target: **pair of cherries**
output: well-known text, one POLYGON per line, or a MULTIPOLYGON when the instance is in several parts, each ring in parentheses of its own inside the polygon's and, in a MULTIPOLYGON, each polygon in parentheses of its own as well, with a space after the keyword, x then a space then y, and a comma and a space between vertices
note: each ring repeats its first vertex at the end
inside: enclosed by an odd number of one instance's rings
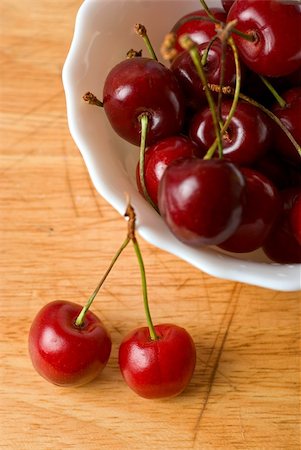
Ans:
POLYGON ((129 204, 126 213, 129 218, 128 233, 125 240, 116 253, 110 265, 90 298, 84 307, 68 301, 54 301, 44 306, 37 314, 31 326, 29 333, 29 352, 33 365, 38 373, 47 380, 54 384, 61 386, 79 386, 90 382, 100 374, 107 364, 111 353, 112 343, 110 335, 103 323, 89 308, 121 253, 131 240, 133 244, 140 267, 147 326, 138 328, 129 333, 122 341, 119 348, 119 366, 126 383, 140 396, 151 399, 158 398, 172 397, 181 393, 189 383, 194 371, 196 360, 196 351, 194 341, 188 332, 183 328, 173 324, 161 324, 154 326, 151 317, 148 304, 146 279, 143 260, 138 243, 135 236, 135 211, 129 204))

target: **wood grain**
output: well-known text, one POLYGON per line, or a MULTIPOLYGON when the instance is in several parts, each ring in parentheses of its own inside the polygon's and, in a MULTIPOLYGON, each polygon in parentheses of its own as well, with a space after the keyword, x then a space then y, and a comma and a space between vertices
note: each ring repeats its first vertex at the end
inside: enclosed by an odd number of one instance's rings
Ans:
POLYGON ((118 370, 117 355, 119 342, 128 331, 144 323, 139 274, 134 254, 129 248, 111 274, 93 308, 111 331, 113 343, 112 356, 108 366, 99 379, 84 387, 76 389, 63 389, 48 384, 34 372, 27 354, 27 336, 32 318, 41 306, 54 299, 67 299, 83 303, 92 291, 115 251, 124 238, 125 222, 96 192, 92 185, 81 157, 68 131, 61 71, 72 38, 75 16, 81 1, 33 0, 2 0, 0 5, 1 35, 1 169, 1 356, 1 435, 0 448, 40 450, 52 449, 200 449, 204 450, 243 449, 300 449, 300 293, 283 293, 216 279, 198 271, 184 262, 141 241, 149 283, 149 296, 155 322, 172 321, 187 328, 197 344, 197 367, 190 386, 182 396, 171 400, 148 401, 135 396, 125 385, 118 370))

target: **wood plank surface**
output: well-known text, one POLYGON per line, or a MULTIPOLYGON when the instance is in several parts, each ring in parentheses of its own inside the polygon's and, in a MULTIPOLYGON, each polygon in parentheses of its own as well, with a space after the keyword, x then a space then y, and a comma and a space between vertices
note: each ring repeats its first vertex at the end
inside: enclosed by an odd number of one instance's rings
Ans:
POLYGON ((1 310, 1 449, 55 450, 82 449, 200 449, 204 450, 245 449, 283 449, 296 450, 300 448, 300 293, 283 293, 216 279, 197 270, 186 263, 141 241, 149 285, 149 296, 155 322, 175 322, 190 331, 197 345, 197 365, 191 384, 182 396, 169 400, 151 401, 138 398, 123 382, 117 363, 118 346, 123 336, 133 328, 144 324, 139 272, 133 251, 129 248, 113 270, 93 308, 111 332, 113 344, 112 355, 107 368, 97 380, 81 388, 58 388, 44 381, 33 369, 27 353, 27 337, 32 318, 44 304, 55 299, 67 299, 83 304, 93 290, 125 235, 125 222, 95 191, 79 152, 69 134, 61 76, 62 67, 71 41, 76 13, 81 0, 2 0, 0 4, 1 124, 1 310))

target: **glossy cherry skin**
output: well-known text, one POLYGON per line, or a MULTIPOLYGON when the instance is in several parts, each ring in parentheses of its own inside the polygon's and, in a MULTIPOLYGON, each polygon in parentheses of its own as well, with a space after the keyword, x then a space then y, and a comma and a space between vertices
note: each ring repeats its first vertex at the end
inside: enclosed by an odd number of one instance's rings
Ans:
POLYGON ((153 399, 173 397, 180 394, 186 387, 189 383, 194 372, 196 361, 196 352, 195 345, 190 335, 185 329, 173 324, 163 324, 154 326, 159 339, 151 341, 148 327, 138 328, 127 335, 123 340, 119 349, 119 366, 124 379, 128 386, 140 396, 149 399, 153 399))
POLYGON ((300 194, 298 197, 295 201, 291 209, 289 217, 290 222, 293 233, 299 244, 301 245, 301 191, 300 189, 300 194))
POLYGON ((297 2, 290 2, 270 0, 259 1, 257 0, 241 0, 234 2, 227 16, 227 21, 238 20, 236 28, 255 37, 254 42, 250 42, 234 33, 233 37, 238 48, 239 53, 242 59, 249 68, 262 75, 266 76, 277 77, 289 74, 298 69, 301 63, 300 40, 301 42, 301 4, 297 2))
MULTIPOLYGON (((147 149, 145 156, 144 170, 145 184, 149 195, 156 206, 158 205, 158 193, 159 183, 167 166, 177 159, 185 157, 192 157, 198 155, 198 150, 196 145, 191 140, 184 136, 173 136, 162 140, 147 149)), ((139 191, 143 196, 143 192, 140 180, 140 165, 138 161, 136 172, 136 180, 139 191)))
MULTIPOLYGON (((178 80, 181 88, 184 94, 189 107, 194 109, 198 109, 202 106, 207 104, 204 88, 191 57, 188 51, 184 51, 175 58, 170 67, 178 80)), ((207 62, 204 66, 207 82, 213 84, 220 84, 222 46, 220 41, 216 41, 210 48, 207 58, 207 62)), ((224 85, 235 87, 236 73, 233 53, 230 47, 227 47, 226 50, 224 72, 224 85)), ((208 42, 206 42, 198 46, 199 53, 201 58, 207 47, 208 42)))
POLYGON ((245 190, 245 181, 243 176, 235 165, 223 160, 207 160, 188 158, 173 162, 165 171, 159 186, 159 210, 169 228, 178 239, 189 245, 197 247, 204 245, 217 245, 229 238, 235 231, 241 222, 245 190))
POLYGON ((147 139, 147 144, 150 145, 162 138, 179 133, 183 124, 184 114, 184 100, 177 81, 173 73, 162 64, 152 59, 140 57, 135 57, 121 62, 112 69, 106 78, 103 90, 103 102, 105 112, 111 125, 118 135, 127 141, 135 145, 139 145, 141 127, 139 117, 142 113, 147 113, 149 120, 147 139))
POLYGON ((222 0, 222 5, 226 13, 228 13, 233 4, 235 0, 222 0))
POLYGON ((29 333, 29 353, 34 367, 39 374, 51 383, 62 386, 78 386, 89 382, 99 375, 108 362, 111 350, 111 339, 103 324, 95 314, 90 311, 87 312, 82 328, 75 327, 75 321, 82 308, 79 304, 65 301, 54 301, 44 306, 38 313, 32 323, 29 333))
MULTIPOLYGON (((254 106, 243 101, 239 101, 235 113, 226 133, 223 135, 223 154, 225 159, 240 165, 247 165, 252 163, 265 154, 269 147, 271 142, 271 136, 270 132, 272 128, 270 119, 260 110, 254 106)), ((189 131, 189 135, 192 141, 196 144, 204 155, 215 139, 215 134, 211 112, 209 106, 199 111, 192 120, 189 131)), ((224 99, 221 110, 222 120, 225 121, 229 113, 232 103, 232 99, 224 99)))
POLYGON ((290 264, 301 263, 301 245, 296 236, 292 227, 291 216, 291 212, 294 205, 300 198, 301 193, 301 189, 293 188, 295 189, 287 189, 281 192, 280 192, 282 200, 282 211, 271 230, 263 246, 263 250, 270 259, 275 262, 285 264, 290 264))
MULTIPOLYGON (((203 17, 207 17, 206 11, 202 10, 197 10, 185 15, 176 22, 171 31, 176 34, 176 40, 175 49, 180 53, 184 50, 179 43, 179 37, 186 34, 190 36, 195 43, 200 44, 207 42, 216 35, 215 24, 209 21, 192 19, 196 16, 203 17)), ((218 20, 224 22, 226 21, 226 15, 222 8, 211 8, 210 10, 214 17, 218 20)))
POLYGON ((243 210, 242 221, 232 236, 220 245, 220 248, 232 252, 240 253, 245 252, 252 252, 262 246, 271 228, 280 212, 281 206, 281 201, 277 190, 270 180, 260 173, 249 168, 240 168, 246 182, 246 198, 243 210))
MULTIPOLYGON (((283 93, 282 97, 286 102, 286 106, 282 108, 277 103, 272 109, 273 112, 281 121, 292 134, 297 142, 301 145, 301 87, 295 87, 283 93)), ((281 154, 283 158, 301 167, 301 157, 286 135, 279 126, 275 125, 273 134, 274 138, 274 145, 276 150, 281 154)))

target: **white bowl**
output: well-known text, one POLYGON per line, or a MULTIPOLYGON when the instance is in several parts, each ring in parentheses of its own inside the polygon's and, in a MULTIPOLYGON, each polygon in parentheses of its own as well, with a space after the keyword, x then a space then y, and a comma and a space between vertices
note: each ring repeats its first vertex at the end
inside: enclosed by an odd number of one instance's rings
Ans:
MULTIPOLYGON (((171 233, 158 214, 151 208, 137 191, 135 180, 135 169, 138 158, 138 149, 120 139, 111 128, 102 109, 86 104, 81 98, 86 91, 91 91, 101 99, 103 86, 106 75, 113 66, 124 58, 130 48, 143 49, 145 56, 144 44, 132 29, 136 22, 146 25, 154 47, 158 52, 163 36, 184 13, 199 9, 199 0, 85 0, 81 6, 77 15, 73 40, 63 70, 63 80, 66 96, 68 120, 71 134, 83 157, 92 180, 98 192, 123 216, 126 204, 125 192, 129 194, 137 214, 138 233, 146 240, 152 244, 179 257, 212 276, 283 291, 292 291, 301 289, 301 265, 284 265, 272 263, 259 251, 248 254, 228 254, 216 248, 208 248, 194 249, 178 241, 171 233)), ((213 6, 221 5, 218 0, 208 2, 213 6)))

